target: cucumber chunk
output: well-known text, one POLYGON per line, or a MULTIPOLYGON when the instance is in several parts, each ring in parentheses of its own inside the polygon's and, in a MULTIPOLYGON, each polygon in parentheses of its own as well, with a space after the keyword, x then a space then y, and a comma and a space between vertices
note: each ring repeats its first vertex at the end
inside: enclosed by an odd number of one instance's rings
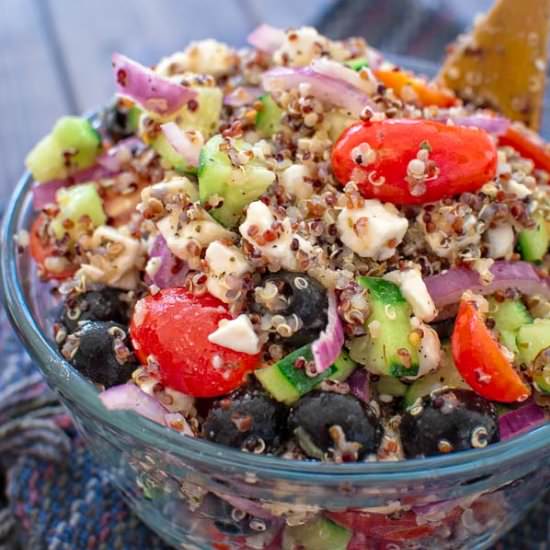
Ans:
POLYGON ((409 386, 405 394, 404 403, 407 408, 413 406, 417 400, 437 390, 445 388, 462 389, 472 389, 464 380, 454 364, 449 344, 442 347, 442 361, 440 366, 437 370, 422 377, 409 386))
POLYGON ((375 385, 377 391, 379 395, 389 395, 395 397, 401 397, 405 395, 408 389, 408 386, 397 379, 391 376, 381 376, 379 381, 375 385))
POLYGON ((288 405, 292 405, 302 396, 316 388, 323 380, 328 379, 343 381, 348 378, 357 365, 351 360, 348 354, 344 352, 340 355, 332 366, 324 372, 314 377, 308 376, 303 368, 298 368, 294 366, 297 359, 302 358, 309 362, 313 360, 311 345, 306 345, 283 358, 274 364, 255 371, 256 376, 266 391, 270 393, 275 399, 288 405))
POLYGON ((521 326, 531 323, 533 319, 524 304, 518 300, 506 300, 502 302, 498 302, 493 299, 489 299, 489 315, 495 322, 495 328, 499 335, 500 342, 516 355, 519 351, 516 342, 517 332, 521 326))
POLYGON ((86 183, 60 189, 57 193, 56 199, 60 210, 59 214, 51 221, 51 228, 56 238, 61 240, 66 232, 70 236, 72 240, 77 240, 80 235, 90 227, 89 223, 90 221, 93 228, 106 223, 107 218, 103 209, 102 201, 97 191, 95 184, 91 183, 86 183), (82 223, 85 217, 86 222, 82 223))
POLYGON ((53 138, 50 133, 37 143, 27 156, 25 163, 27 168, 31 173, 34 179, 39 182, 46 182, 58 178, 64 177, 66 170, 63 155, 63 149, 53 138))
MULTIPOLYGON (((213 195, 223 198, 223 205, 209 211, 214 218, 226 227, 235 226, 247 205, 260 197, 275 180, 275 174, 256 160, 252 159, 242 166, 237 167, 233 165, 228 153, 222 149, 227 143, 221 135, 215 135, 203 147, 200 154, 198 173, 200 202, 205 205, 213 195)), ((233 145, 241 152, 252 150, 251 145, 241 140, 234 140, 233 145)))
POLYGON ((26 159, 26 166, 31 172, 35 180, 43 182, 48 180, 67 177, 70 172, 86 168, 93 164, 100 150, 101 139, 98 133, 86 118, 72 116, 67 116, 59 119, 55 125, 51 133, 44 138, 31 150, 26 159))
POLYGON ((540 262, 547 252, 550 244, 550 236, 544 219, 541 213, 535 216, 535 220, 537 224, 536 228, 521 231, 518 236, 518 245, 521 256, 524 260, 532 262, 540 262))
POLYGON ((360 71, 363 68, 367 68, 369 67, 369 63, 367 58, 356 58, 358 59, 354 59, 344 62, 344 65, 356 71, 360 71))
MULTIPOLYGON (((205 141, 217 131, 223 102, 223 94, 219 87, 194 87, 198 94, 196 100, 199 106, 194 110, 190 110, 188 105, 184 105, 176 114, 171 117, 176 123, 181 130, 193 130, 200 131, 205 141)), ((189 165, 186 161, 169 143, 162 132, 151 143, 152 147, 170 167, 181 174, 188 173, 196 173, 198 169, 189 165)))
POLYGON ((265 94, 259 98, 262 106, 256 117, 256 127, 259 133, 264 137, 270 137, 280 130, 283 113, 282 109, 279 107, 270 94, 265 94))
POLYGON ((527 364, 531 368, 533 380, 537 388, 541 393, 550 394, 550 362, 544 362, 537 361, 537 356, 545 350, 550 349, 550 319, 535 319, 533 323, 522 326, 518 331, 516 342, 518 347, 521 361, 527 364))
POLYGON ((418 372, 418 348, 412 344, 409 337, 411 330, 410 320, 412 313, 411 308, 401 293, 397 285, 380 278, 370 277, 359 277, 358 282, 369 291, 369 301, 371 313, 366 323, 367 331, 367 336, 359 338, 351 348, 352 352, 351 357, 365 365, 367 369, 376 374, 390 375, 395 377, 408 376, 415 376, 418 372), (376 331, 369 330, 369 325, 374 322, 379 326, 376 331))
POLYGON ((282 550, 346 550, 352 536, 352 532, 348 529, 337 524, 323 517, 319 517, 303 525, 291 526, 286 526, 283 535, 282 550))

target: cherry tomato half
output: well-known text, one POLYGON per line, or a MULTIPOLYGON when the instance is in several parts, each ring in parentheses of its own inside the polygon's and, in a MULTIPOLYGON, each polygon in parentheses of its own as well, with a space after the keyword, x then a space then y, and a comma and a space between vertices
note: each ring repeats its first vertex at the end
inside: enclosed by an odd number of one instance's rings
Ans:
POLYGON ((530 388, 524 383, 503 351, 494 336, 485 324, 483 316, 472 297, 464 296, 461 301, 452 336, 452 352, 454 361, 458 370, 468 384, 480 395, 490 400, 508 403, 525 400, 531 393, 530 388))
POLYGON ((332 153, 332 169, 337 180, 344 185, 351 180, 356 181, 363 196, 397 204, 423 204, 468 191, 475 191, 496 176, 497 158, 496 147, 491 138, 485 131, 475 128, 450 126, 440 122, 424 120, 393 119, 375 122, 359 122, 346 129, 335 144, 332 153), (422 186, 410 174, 418 174, 418 162, 411 164, 422 148, 428 150, 428 159, 423 161, 426 169, 422 186))
POLYGON ((136 304, 130 328, 131 337, 138 356, 142 360, 152 354, 158 361, 163 382, 169 387, 187 394, 198 397, 212 397, 227 394, 241 385, 246 374, 258 367, 259 355, 250 355, 213 344, 208 340, 208 336, 218 328, 220 320, 232 318, 224 304, 209 294, 198 297, 192 295, 182 288, 170 288, 146 297, 136 304))
POLYGON ((354 531, 356 535, 361 534, 372 541, 375 540, 398 543, 399 542, 417 540, 430 536, 436 528, 430 524, 418 525, 416 515, 411 511, 404 512, 400 517, 393 519, 385 514, 380 514, 358 511, 347 511, 345 512, 332 512, 328 514, 330 518, 337 523, 354 531))
POLYGON ((54 256, 54 245, 42 236, 42 228, 47 222, 47 216, 41 212, 34 221, 30 229, 29 242, 29 248, 31 256, 39 267, 41 275, 46 279, 51 280, 63 280, 73 275, 76 269, 73 265, 59 272, 48 271, 44 264, 46 258, 54 256))
POLYGON ((530 159, 534 162, 536 168, 550 172, 550 148, 538 134, 524 127, 514 125, 509 127, 507 131, 499 138, 499 145, 511 146, 523 156, 530 159))

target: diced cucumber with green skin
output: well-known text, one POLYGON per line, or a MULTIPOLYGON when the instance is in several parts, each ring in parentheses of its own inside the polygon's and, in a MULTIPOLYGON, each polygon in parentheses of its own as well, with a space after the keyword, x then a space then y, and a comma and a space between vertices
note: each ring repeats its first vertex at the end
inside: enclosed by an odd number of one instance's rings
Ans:
POLYGON ((302 396, 316 388, 323 380, 328 379, 343 381, 348 378, 356 367, 355 362, 351 360, 348 354, 343 352, 329 369, 314 377, 308 376, 304 369, 294 367, 296 360, 302 357, 308 362, 313 360, 311 345, 307 345, 286 356, 274 364, 255 371, 256 376, 266 391, 272 395, 275 399, 288 405, 292 405, 302 396))
POLYGON ((344 62, 345 65, 352 69, 356 71, 360 71, 361 69, 366 67, 367 68, 369 67, 369 63, 367 59, 365 58, 357 58, 359 59, 355 59, 344 62))
POLYGON ((435 371, 420 378, 408 387, 404 400, 404 404, 408 408, 414 405, 417 400, 438 390, 443 388, 464 389, 472 389, 464 380, 454 364, 449 344, 442 347, 442 359, 440 367, 435 371))
POLYGON ((160 134, 151 144, 151 146, 170 167, 180 174, 192 173, 196 173, 196 168, 189 165, 186 161, 173 147, 166 138, 164 134, 160 134))
POLYGON ((71 116, 66 116, 59 119, 51 132, 34 147, 26 158, 26 164, 36 181, 42 182, 54 179, 67 177, 70 172, 86 168, 92 165, 100 151, 101 137, 86 118, 71 116))
POLYGON ((55 179, 64 177, 66 173, 65 163, 63 155, 63 149, 53 138, 50 133, 37 143, 27 156, 25 161, 27 169, 30 171, 34 179, 39 182, 46 182, 55 179))
MULTIPOLYGON (((210 214, 218 221, 226 227, 232 227, 236 225, 247 205, 260 197, 275 180, 275 174, 256 160, 251 160, 240 167, 234 167, 227 152, 220 149, 225 142, 221 135, 215 135, 201 149, 198 172, 200 201, 204 206, 213 195, 220 196, 223 200, 223 206, 209 210, 210 214)), ((241 151, 251 150, 251 145, 241 140, 235 140, 234 145, 241 151)))
POLYGON ((389 376, 381 376, 379 381, 375 385, 377 391, 379 395, 388 395, 396 397, 401 397, 405 395, 409 387, 396 378, 389 376))
POLYGON ((535 319, 532 323, 522 326, 518 331, 516 340, 519 351, 521 361, 531 367, 532 371, 533 381, 541 393, 550 394, 550 363, 537 365, 536 360, 540 353, 550 348, 550 319, 535 319))
POLYGON ((398 286, 381 278, 371 277, 359 277, 358 282, 369 291, 369 303, 371 313, 366 323, 367 328, 366 347, 363 358, 366 368, 374 373, 397 377, 406 376, 415 376, 418 372, 419 365, 417 348, 411 344, 409 337, 412 330, 410 320, 412 313, 410 306, 401 293, 398 286), (379 326, 375 339, 370 335, 368 327, 372 322, 378 322, 379 326))
POLYGON ((341 526, 323 517, 317 517, 317 518, 303 525, 291 526, 286 526, 283 535, 282 546, 283 550, 346 550, 352 536, 351 530, 341 526))
MULTIPOLYGON (((186 104, 176 114, 171 117, 182 131, 191 130, 200 131, 205 141, 217 131, 223 102, 223 95, 220 89, 216 87, 196 87, 197 95, 196 99, 198 106, 196 110, 192 112, 186 104)), ((151 143, 152 147, 171 168, 182 174, 196 174, 197 168, 189 165, 186 161, 171 145, 162 132, 151 143)))
POLYGON ((516 342, 517 332, 521 326, 531 323, 533 319, 526 307, 520 300, 506 300, 500 303, 494 299, 489 299, 489 317, 495 321, 495 328, 499 336, 500 342, 516 355, 519 351, 516 342))
POLYGON ((263 137, 270 137, 280 130, 283 113, 282 109, 279 107, 270 94, 265 94, 259 98, 262 106, 256 117, 256 128, 263 137))
POLYGON ((103 207, 102 201, 98 193, 94 183, 86 183, 60 189, 57 193, 56 198, 60 211, 58 215, 51 221, 51 228, 56 238, 61 240, 66 232, 75 241, 83 231, 83 227, 81 221, 84 216, 90 220, 93 227, 105 224, 107 219, 103 207), (71 227, 66 228, 64 223, 68 220, 72 222, 71 227))
POLYGON ((547 253, 550 243, 550 236, 544 219, 541 213, 534 218, 537 224, 536 228, 521 231, 518 236, 518 247, 523 260, 533 262, 538 262, 542 260, 547 253))

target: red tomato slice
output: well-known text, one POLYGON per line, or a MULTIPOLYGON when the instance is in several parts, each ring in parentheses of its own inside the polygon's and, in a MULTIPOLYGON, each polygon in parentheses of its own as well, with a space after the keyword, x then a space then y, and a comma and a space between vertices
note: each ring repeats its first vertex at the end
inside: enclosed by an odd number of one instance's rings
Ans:
POLYGON ((41 213, 35 219, 30 229, 29 248, 31 256, 39 267, 43 277, 49 280, 63 280, 73 275, 76 270, 74 265, 60 272, 48 271, 43 264, 46 258, 53 256, 53 252, 54 248, 53 244, 45 240, 41 236, 41 230, 47 221, 46 215, 41 213))
POLYGON ((499 144, 505 146, 511 146, 523 156, 532 160, 537 168, 544 170, 550 173, 550 148, 542 139, 539 135, 525 127, 521 129, 516 126, 510 126, 504 135, 500 136, 499 140, 499 144))
POLYGON ((508 403, 526 400, 532 391, 523 381, 503 352, 499 344, 484 322, 483 316, 472 299, 465 297, 461 301, 452 336, 452 350, 453 358, 457 368, 468 384, 480 395, 490 400, 508 403))
POLYGON ((356 533, 360 533, 364 535, 369 539, 375 539, 386 542, 400 542, 421 539, 429 536, 435 531, 436 527, 428 524, 418 526, 416 516, 411 510, 404 513, 397 519, 393 519, 384 514, 379 514, 357 511, 347 511, 345 512, 331 512, 327 515, 337 523, 352 530, 356 533))
POLYGON ((167 386, 187 394, 198 397, 212 397, 226 394, 242 385, 246 375, 257 367, 260 357, 231 350, 209 342, 208 336, 218 328, 218 323, 223 319, 232 319, 224 303, 209 295, 198 297, 192 295, 182 288, 164 289, 155 295, 147 296, 136 304, 130 328, 131 337, 140 359, 153 355, 159 363, 162 379, 167 386))
POLYGON ((335 177, 343 185, 352 180, 357 182, 361 193, 368 198, 375 198, 396 204, 423 204, 468 191, 475 191, 496 176, 497 158, 496 148, 489 134, 480 129, 446 125, 437 121, 396 119, 376 122, 361 122, 353 125, 344 131, 334 146, 332 153, 332 166, 335 177), (423 146, 429 149, 428 165, 433 162, 431 171, 427 170, 427 177, 424 183, 426 189, 421 194, 410 192, 414 187, 408 174, 410 163, 417 155, 423 146), (357 154, 365 143, 372 151, 373 155, 363 154, 359 164, 357 154))

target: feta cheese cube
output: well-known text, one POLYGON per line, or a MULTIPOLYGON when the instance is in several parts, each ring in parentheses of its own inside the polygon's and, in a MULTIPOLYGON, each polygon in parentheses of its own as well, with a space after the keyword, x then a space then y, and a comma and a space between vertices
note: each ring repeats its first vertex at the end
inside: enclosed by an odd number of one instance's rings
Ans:
POLYGON ((259 339, 248 316, 242 314, 235 319, 221 322, 217 330, 212 333, 208 336, 208 340, 213 343, 232 350, 252 355, 258 353, 260 348, 259 339))
POLYGON ((310 181, 308 181, 304 178, 310 177, 310 170, 306 165, 294 164, 287 168, 280 174, 279 179, 280 183, 288 194, 300 200, 308 199, 313 193, 313 187, 310 181))
POLYGON ((402 271, 398 270, 387 273, 383 278, 399 286, 404 297, 410 305, 416 317, 424 321, 428 322, 434 319, 437 314, 437 310, 425 284, 419 269, 413 268, 402 271))
POLYGON ((515 236, 513 228, 511 224, 504 223, 492 228, 488 229, 485 235, 489 248, 488 252, 490 257, 494 259, 503 258, 509 259, 514 251, 515 236))
POLYGON ((408 228, 408 220, 401 215, 393 205, 384 204, 377 200, 365 200, 363 207, 353 209, 343 208, 338 217, 337 224, 342 242, 361 257, 368 257, 381 261, 389 258, 395 254, 395 249, 402 240, 408 228))
POLYGON ((228 302, 226 295, 228 287, 224 281, 227 275, 241 276, 250 271, 251 267, 242 253, 236 246, 229 246, 219 241, 213 241, 208 247, 205 254, 205 258, 208 264, 208 271, 207 288, 210 293, 225 302, 228 302))

